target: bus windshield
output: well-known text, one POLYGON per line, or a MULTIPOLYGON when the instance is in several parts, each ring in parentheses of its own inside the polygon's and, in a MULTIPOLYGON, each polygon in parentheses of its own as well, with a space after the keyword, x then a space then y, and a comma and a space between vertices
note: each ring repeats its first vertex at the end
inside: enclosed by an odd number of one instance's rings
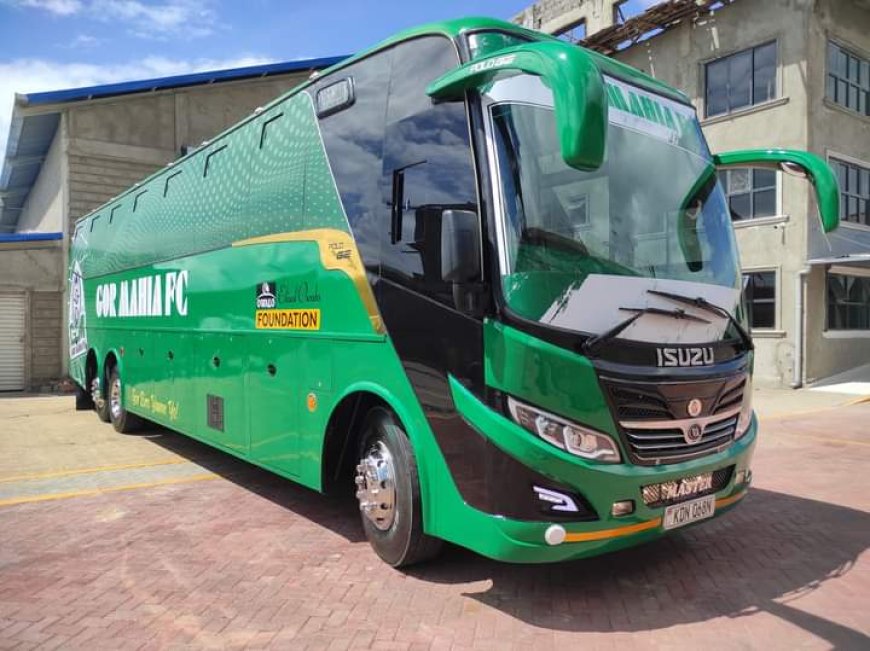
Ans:
MULTIPOLYGON (((501 207, 498 228, 503 293, 508 306, 521 317, 572 330, 597 333, 630 313, 622 311, 648 307, 650 288, 694 297, 701 296, 732 313, 739 302, 740 273, 736 247, 726 201, 716 179, 712 160, 692 108, 606 77, 609 106, 605 161, 599 169, 585 172, 568 166, 561 157, 551 91, 535 76, 519 75, 494 82, 483 94, 493 160, 491 171, 496 179, 496 204, 501 207), (597 320, 588 316, 603 304, 610 301, 612 314, 597 320), (590 311, 590 297, 597 306, 590 311)), ((717 339, 725 333, 725 325, 697 334, 696 339, 717 339)))

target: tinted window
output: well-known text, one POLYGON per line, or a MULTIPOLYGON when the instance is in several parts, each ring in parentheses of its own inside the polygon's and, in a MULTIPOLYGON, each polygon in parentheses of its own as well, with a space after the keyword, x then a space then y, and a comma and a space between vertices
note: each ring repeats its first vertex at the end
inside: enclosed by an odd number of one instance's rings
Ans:
POLYGON ((446 209, 477 210, 475 178, 471 155, 465 106, 463 102, 433 103, 424 90, 430 82, 460 64, 454 46, 446 38, 432 37, 414 40, 397 46, 394 51, 388 107, 382 182, 383 198, 393 215, 382 242, 382 271, 384 276, 445 300, 452 301, 451 287, 441 281, 441 214, 446 209))
MULTIPOLYGON (((389 77, 390 51, 374 55, 336 73, 342 78, 350 76, 353 80, 354 102, 350 107, 323 118, 320 122, 324 143, 335 180, 356 241, 368 269, 375 269, 378 265, 379 232, 384 222, 386 209, 379 187, 382 167, 384 126, 389 77)), ((317 83, 310 92, 315 97, 317 90, 334 82, 335 78, 330 76, 317 83)))

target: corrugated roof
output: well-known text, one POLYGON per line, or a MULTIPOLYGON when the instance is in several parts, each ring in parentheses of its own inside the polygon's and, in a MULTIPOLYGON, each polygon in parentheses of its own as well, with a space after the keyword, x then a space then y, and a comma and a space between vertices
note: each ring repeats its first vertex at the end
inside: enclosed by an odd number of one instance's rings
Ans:
POLYGON ((27 197, 40 172, 42 164, 56 133, 63 104, 80 101, 248 79, 260 78, 309 70, 322 70, 342 61, 347 56, 336 56, 307 59, 126 82, 45 92, 16 95, 0 181, 0 232, 14 231, 27 197))
POLYGON ((320 70, 342 61, 347 56, 334 56, 275 63, 149 79, 54 91, 18 95, 16 101, 23 106, 33 106, 78 101, 144 92, 278 75, 307 70, 320 70))
POLYGON ((15 243, 24 242, 47 241, 58 240, 62 239, 63 233, 61 232, 53 232, 49 233, 0 233, 0 243, 15 243))

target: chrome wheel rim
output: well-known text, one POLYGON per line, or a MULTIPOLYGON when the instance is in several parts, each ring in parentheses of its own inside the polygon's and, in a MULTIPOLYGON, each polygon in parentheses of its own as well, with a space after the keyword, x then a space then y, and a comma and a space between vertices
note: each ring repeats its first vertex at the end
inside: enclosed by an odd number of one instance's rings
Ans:
POLYGON ((115 419, 119 418, 121 411, 121 387, 120 378, 116 376, 113 380, 110 390, 110 410, 112 418, 115 419))
POLYGON ((392 526, 395 519, 395 501, 396 495, 394 462, 391 454, 382 441, 377 441, 370 446, 364 454, 356 468, 356 496, 359 502, 359 507, 364 516, 379 530, 386 531, 392 526))

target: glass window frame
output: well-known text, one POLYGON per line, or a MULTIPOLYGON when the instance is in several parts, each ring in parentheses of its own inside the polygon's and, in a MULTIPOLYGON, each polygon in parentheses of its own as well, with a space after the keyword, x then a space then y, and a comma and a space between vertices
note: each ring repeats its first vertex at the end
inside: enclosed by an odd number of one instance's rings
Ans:
POLYGON ((832 272, 826 269, 825 278, 825 331, 834 332, 870 332, 870 276, 841 274, 832 272), (864 301, 844 300, 839 300, 836 294, 830 290, 833 279, 842 279, 844 293, 848 293, 854 290, 856 284, 858 293, 863 294, 864 301), (850 327, 852 309, 859 314, 863 309, 865 326, 850 327), (845 315, 846 325, 836 325, 834 317, 836 308, 846 309, 845 315))
POLYGON ((745 269, 741 271, 744 283, 743 287, 747 321, 750 327, 751 331, 768 332, 777 330, 779 323, 779 312, 778 308, 780 299, 779 274, 777 269, 769 268, 745 269), (773 290, 773 298, 762 298, 758 299, 750 294, 749 285, 753 276, 761 276, 768 275, 772 276, 772 281, 771 286, 773 290), (753 307, 755 303, 773 304, 773 322, 769 325, 756 325, 753 321, 753 316, 755 312, 753 307))
POLYGON ((848 159, 833 154, 828 157, 828 161, 834 172, 837 179, 840 199, 839 217, 843 223, 854 224, 870 228, 870 165, 865 165, 857 161, 848 159), (850 205, 856 205, 856 218, 852 219, 849 210, 850 205), (861 209, 863 204, 863 220, 861 209))
POLYGON ((780 81, 779 76, 780 62, 779 43, 778 39, 770 39, 759 44, 736 51, 724 56, 704 62, 703 69, 704 119, 729 115, 750 109, 754 107, 780 98, 780 81), (710 66, 733 60, 747 53, 750 52, 749 104, 731 108, 730 103, 731 91, 726 86, 725 95, 726 106, 725 110, 714 113, 710 113, 710 87, 709 83, 710 71, 710 66), (773 76, 773 89, 771 95, 760 100, 756 100, 756 65, 755 61, 756 51, 771 45, 775 48, 775 58, 773 76))
POLYGON ((780 172, 770 170, 761 170, 757 168, 737 168, 718 171, 719 177, 730 210, 732 197, 745 194, 749 195, 750 209, 750 215, 739 219, 735 219, 732 212, 732 222, 737 223, 780 216, 781 212, 779 201, 780 172), (756 215, 756 195, 762 192, 772 191, 774 192, 774 210, 772 215, 756 215), (732 173, 743 169, 747 170, 750 176, 749 189, 743 192, 732 192, 730 188, 730 181, 732 173), (774 175, 774 181, 772 185, 756 185, 756 179, 762 171, 771 171, 774 175))
POLYGON ((832 39, 827 39, 826 52, 825 99, 836 105, 863 116, 870 116, 870 59, 859 54, 853 49, 843 45, 832 39), (840 70, 837 64, 841 59, 845 59, 845 70, 840 70))

